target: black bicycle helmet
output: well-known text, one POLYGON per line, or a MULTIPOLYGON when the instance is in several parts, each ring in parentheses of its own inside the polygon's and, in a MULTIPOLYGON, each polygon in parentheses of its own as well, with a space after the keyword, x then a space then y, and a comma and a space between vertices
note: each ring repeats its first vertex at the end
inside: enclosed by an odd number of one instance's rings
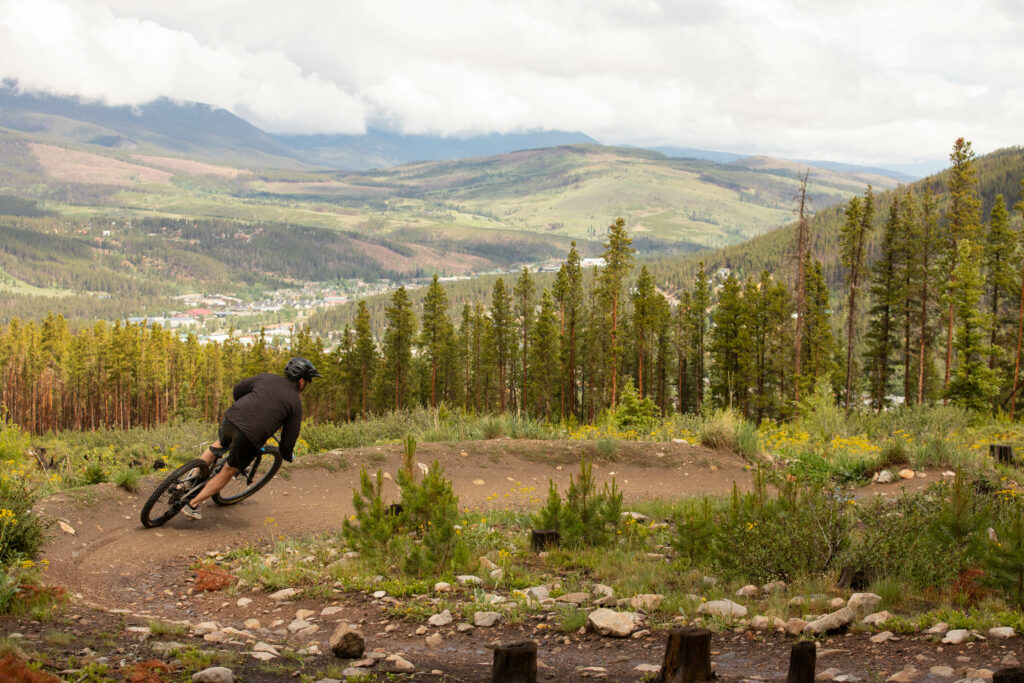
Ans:
POLYGON ((310 361, 301 357, 293 357, 287 363, 284 371, 285 377, 291 380, 305 379, 308 383, 315 377, 322 377, 310 361))

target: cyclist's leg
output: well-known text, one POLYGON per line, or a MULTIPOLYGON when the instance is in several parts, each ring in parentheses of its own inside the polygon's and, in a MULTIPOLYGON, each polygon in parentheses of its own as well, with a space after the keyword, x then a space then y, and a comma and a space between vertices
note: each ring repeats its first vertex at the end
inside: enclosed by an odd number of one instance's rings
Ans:
POLYGON ((221 428, 220 443, 229 448, 229 455, 227 461, 218 473, 206 483, 204 487, 192 500, 190 504, 194 508, 223 489, 234 475, 241 469, 247 467, 258 454, 259 449, 229 421, 225 420, 221 428))

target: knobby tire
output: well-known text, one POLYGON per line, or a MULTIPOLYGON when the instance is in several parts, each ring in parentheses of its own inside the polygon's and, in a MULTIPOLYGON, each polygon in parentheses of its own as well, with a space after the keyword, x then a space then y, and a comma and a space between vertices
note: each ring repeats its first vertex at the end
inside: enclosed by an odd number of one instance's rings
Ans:
POLYGON ((276 474, 283 462, 283 458, 279 452, 269 452, 260 453, 250 466, 238 473, 247 473, 252 467, 259 469, 262 465, 265 469, 269 464, 269 469, 258 471, 251 484, 236 494, 224 493, 236 483, 231 481, 219 492, 213 495, 212 499, 217 505, 226 506, 235 504, 248 498, 266 485, 276 474))
POLYGON ((209 465, 204 461, 197 458, 186 463, 175 470, 158 485, 142 508, 140 518, 144 527, 151 528, 163 525, 177 514, 186 502, 180 497, 194 486, 182 481, 195 468, 199 468, 199 476, 191 480, 195 482, 206 479, 209 471, 209 465), (151 516, 155 506, 167 494, 166 509, 155 517, 151 516), (179 488, 174 488, 181 483, 179 488))

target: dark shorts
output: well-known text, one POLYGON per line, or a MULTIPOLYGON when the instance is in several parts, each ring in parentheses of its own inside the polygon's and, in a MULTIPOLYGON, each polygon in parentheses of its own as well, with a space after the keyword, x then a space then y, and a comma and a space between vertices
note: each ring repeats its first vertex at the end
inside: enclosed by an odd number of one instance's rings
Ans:
POLYGON ((258 456, 260 447, 254 444, 232 423, 228 419, 224 419, 219 429, 219 438, 221 449, 230 451, 226 464, 239 470, 246 467, 258 456))

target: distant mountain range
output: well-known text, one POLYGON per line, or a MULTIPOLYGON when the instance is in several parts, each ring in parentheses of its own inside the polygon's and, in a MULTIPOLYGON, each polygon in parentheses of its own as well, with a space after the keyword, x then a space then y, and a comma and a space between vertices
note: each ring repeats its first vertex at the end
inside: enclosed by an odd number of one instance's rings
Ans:
MULTIPOLYGON (((499 155, 515 151, 581 144, 600 144, 583 132, 541 131, 457 137, 410 135, 371 128, 363 135, 270 135, 226 110, 206 104, 158 99, 140 106, 111 106, 81 98, 22 92, 13 81, 0 82, 0 127, 62 142, 77 142, 117 149, 128 149, 146 153, 165 153, 264 168, 324 168, 342 170, 364 170, 390 168, 417 161, 442 161, 499 155)), ((869 173, 907 182, 919 177, 911 167, 900 170, 857 166, 826 161, 795 161, 845 173, 869 173)), ((749 155, 682 147, 658 147, 653 149, 667 157, 706 160, 721 164, 739 161, 749 155)), ((923 175, 934 170, 935 164, 925 163, 915 169, 923 175)))

